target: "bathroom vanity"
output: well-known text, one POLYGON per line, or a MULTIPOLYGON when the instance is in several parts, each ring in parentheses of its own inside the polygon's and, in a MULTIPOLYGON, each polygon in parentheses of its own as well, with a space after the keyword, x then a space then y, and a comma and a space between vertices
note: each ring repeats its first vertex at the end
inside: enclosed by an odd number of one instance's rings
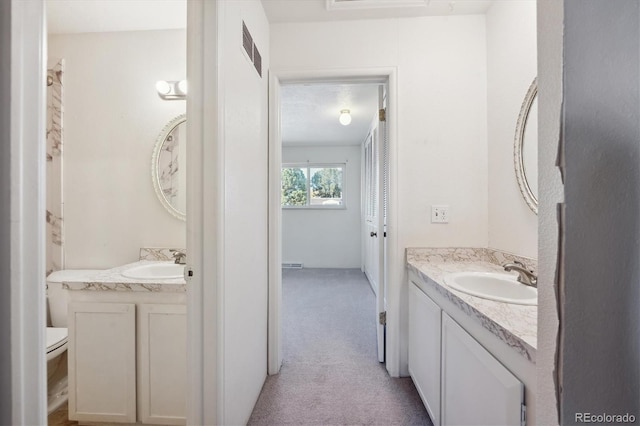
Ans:
POLYGON ((186 424, 186 285, 184 278, 131 278, 126 276, 130 270, 155 270, 156 265, 161 268, 171 267, 172 263, 142 260, 133 264, 94 273, 62 284, 69 294, 69 418, 84 423, 131 423, 177 425, 186 424))
POLYGON ((503 272, 502 263, 519 261, 536 270, 536 261, 490 249, 478 248, 408 248, 407 253, 409 316, 409 372, 435 425, 448 425, 477 424, 480 418, 483 424, 535 424, 535 412, 536 372, 535 363, 536 347, 537 307, 496 301, 470 295, 448 286, 445 281, 449 274, 461 272, 503 272))

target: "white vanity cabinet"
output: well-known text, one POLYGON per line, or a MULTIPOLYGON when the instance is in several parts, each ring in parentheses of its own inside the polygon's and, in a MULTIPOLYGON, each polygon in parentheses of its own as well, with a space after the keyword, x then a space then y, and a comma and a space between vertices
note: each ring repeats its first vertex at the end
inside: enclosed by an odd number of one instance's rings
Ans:
POLYGON ((68 342, 69 416, 70 420, 100 422, 129 423, 136 421, 136 360, 135 303, 74 303, 69 306, 69 316, 68 325, 69 333, 68 342))
POLYGON ((187 375, 186 340, 186 305, 158 304, 143 304, 138 307, 138 405, 140 421, 146 424, 179 425, 185 424, 186 414, 186 400, 185 396, 187 375))
POLYGON ((413 282, 409 281, 409 333, 408 352, 409 372, 431 418, 435 426, 460 425, 520 425, 525 423, 522 411, 524 407, 524 384, 441 308, 442 307, 413 282))
POLYGON ((71 301, 69 309, 69 419, 82 422, 135 423, 162 425, 182 425, 186 423, 186 305, 182 303, 153 303, 155 298, 174 300, 176 295, 149 294, 133 294, 122 292, 72 292, 79 299, 92 299, 97 301, 71 301), (136 303, 119 303, 131 298, 136 303))
POLYGON ((409 372, 421 398, 435 426, 440 426, 440 378, 441 356, 441 308, 413 283, 409 283, 409 339, 408 354, 409 372))
POLYGON ((524 386, 516 377, 499 362, 467 332, 445 313, 442 315, 442 379, 441 396, 442 400, 441 417, 443 425, 521 425, 521 411, 524 400, 524 386))

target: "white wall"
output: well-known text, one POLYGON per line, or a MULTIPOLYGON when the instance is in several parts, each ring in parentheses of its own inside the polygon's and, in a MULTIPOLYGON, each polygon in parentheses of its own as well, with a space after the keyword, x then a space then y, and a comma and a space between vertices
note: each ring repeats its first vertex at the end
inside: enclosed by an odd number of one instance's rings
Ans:
POLYGON ((283 163, 346 163, 346 177, 345 181, 346 197, 346 209, 321 210, 317 209, 282 209, 282 262, 302 262, 305 268, 361 268, 361 146, 315 147, 283 147, 282 155, 283 163))
POLYGON ((485 16, 447 16, 340 22, 275 24, 271 28, 271 69, 327 69, 377 67, 397 67, 397 96, 398 137, 397 168, 397 204, 391 208, 397 213, 397 257, 391 261, 396 274, 390 277, 388 303, 397 310, 388 314, 388 343, 394 352, 387 352, 388 360, 387 367, 392 375, 407 374, 406 361, 406 338, 407 322, 405 309, 407 294, 404 266, 404 248, 411 246, 486 246, 488 242, 487 192, 486 49, 485 16), (430 223, 430 208, 431 204, 449 204, 452 220, 446 225, 430 223))
POLYGON ((156 80, 178 80, 186 78, 186 32, 181 30, 89 33, 50 36, 48 57, 65 59, 64 128, 64 166, 63 177, 66 268, 109 268, 137 260, 140 247, 186 247, 185 223, 171 216, 156 197, 151 178, 151 157, 155 141, 165 124, 185 110, 185 101, 162 101, 154 88, 156 80))
POLYGON ((222 92, 224 109, 223 137, 224 179, 223 283, 224 313, 222 344, 223 366, 224 424, 234 425, 246 424, 256 402, 267 374, 267 272, 268 140, 268 84, 269 56, 269 26, 261 4, 258 0, 246 1, 228 1, 220 3, 222 20, 220 54, 222 92), (262 78, 242 51, 242 20, 246 24, 262 57, 262 78))
POLYGON ((498 249, 530 257, 537 258, 537 216, 526 204, 518 188, 514 168, 514 140, 516 124, 523 100, 531 83, 537 74, 536 23, 536 1, 500 1, 493 4, 486 15, 487 49, 487 112, 488 134, 488 194, 489 246, 498 249))
POLYGON ((537 418, 540 425, 557 425, 559 421, 557 399, 558 392, 556 380, 556 351, 558 330, 557 293, 557 269, 559 262, 559 230, 557 208, 558 204, 563 202, 563 187, 561 177, 556 162, 560 137, 562 102, 563 46, 564 2, 541 1, 537 3, 538 15, 538 34, 539 138, 539 174, 540 178, 539 219, 538 322, 536 363, 537 375, 537 418))

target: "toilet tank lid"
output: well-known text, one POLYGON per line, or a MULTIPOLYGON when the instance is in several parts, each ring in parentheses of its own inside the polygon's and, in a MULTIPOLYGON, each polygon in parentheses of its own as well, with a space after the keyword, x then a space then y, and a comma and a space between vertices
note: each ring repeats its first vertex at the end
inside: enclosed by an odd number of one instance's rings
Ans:
POLYGON ((81 279, 88 276, 93 275, 101 270, 77 269, 75 270, 65 270, 55 271, 48 275, 46 281, 52 283, 60 283, 64 281, 71 281, 81 279))

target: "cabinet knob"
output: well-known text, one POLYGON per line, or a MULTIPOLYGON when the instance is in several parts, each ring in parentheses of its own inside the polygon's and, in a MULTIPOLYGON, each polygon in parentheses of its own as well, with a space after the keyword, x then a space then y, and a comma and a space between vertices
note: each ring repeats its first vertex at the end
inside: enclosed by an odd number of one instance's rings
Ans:
POLYGON ((373 237, 377 237, 377 232, 372 232, 374 231, 370 232, 370 236, 373 237))

